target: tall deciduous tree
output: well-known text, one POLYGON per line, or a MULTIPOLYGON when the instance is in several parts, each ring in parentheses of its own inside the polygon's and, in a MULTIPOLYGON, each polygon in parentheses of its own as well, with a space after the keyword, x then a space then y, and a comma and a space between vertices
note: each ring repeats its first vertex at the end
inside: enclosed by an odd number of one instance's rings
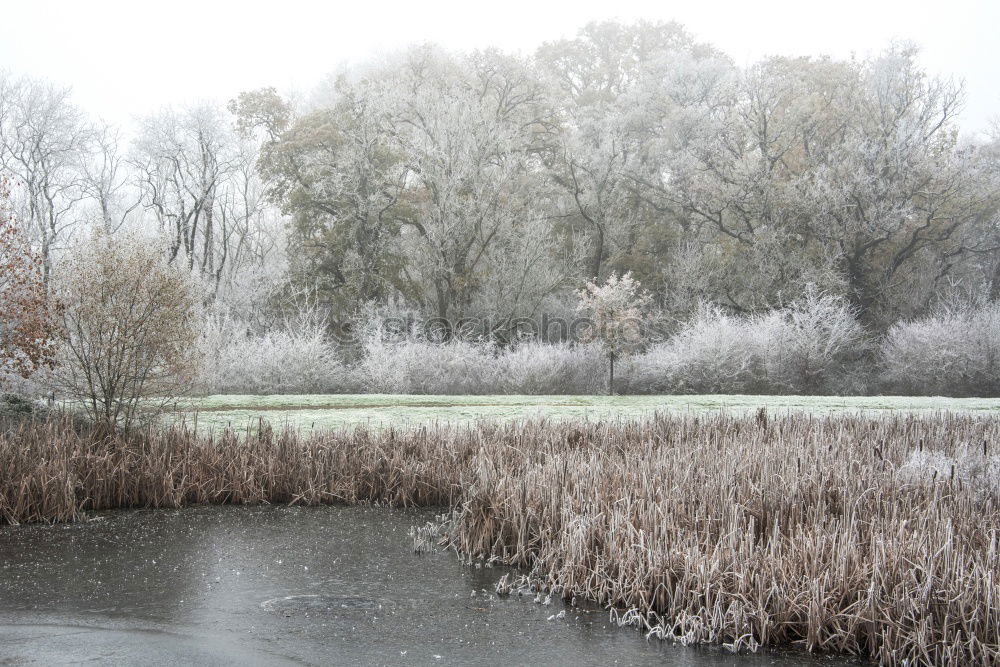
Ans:
POLYGON ((565 306, 573 284, 631 270, 676 317, 684 317, 706 299, 731 312, 754 314, 783 306, 805 296, 806 285, 847 298, 869 329, 882 330, 893 320, 921 313, 951 284, 984 291, 1000 283, 996 158, 988 147, 958 143, 955 115, 961 101, 960 86, 925 75, 912 48, 901 45, 869 59, 770 58, 743 69, 709 46, 699 44, 677 24, 589 24, 574 38, 546 44, 529 60, 492 51, 453 55, 427 46, 346 73, 297 114, 271 89, 246 93, 233 102, 240 128, 263 140, 260 165, 275 199, 293 219, 290 236, 293 275, 298 283, 314 283, 345 314, 364 302, 404 301, 424 314, 452 318, 486 315, 499 321, 531 314, 554 293, 565 306))
MULTIPOLYGON (((500 282, 519 282, 543 289, 550 286, 548 276, 496 275, 496 255, 511 247, 509 241, 532 237, 545 220, 536 207, 545 201, 536 155, 542 137, 549 129, 550 117, 540 85, 523 61, 495 52, 476 53, 465 59, 452 58, 436 50, 422 48, 409 53, 396 80, 398 96, 391 115, 397 144, 407 157, 408 173, 407 201, 412 207, 411 224, 404 230, 402 241, 408 247, 411 266, 423 290, 423 298, 440 318, 486 315, 507 319, 513 312, 472 312, 476 295, 484 296, 500 282)), ((536 264, 525 268, 533 270, 545 268, 536 264)), ((535 295, 523 294, 525 302, 535 295)))
POLYGON ((644 135, 632 116, 637 89, 646 83, 646 72, 656 61, 690 51, 696 47, 691 37, 676 23, 661 24, 639 23, 627 27, 613 21, 587 25, 576 38, 548 43, 539 48, 537 57, 541 70, 546 73, 549 93, 562 122, 548 153, 549 174, 558 186, 562 195, 560 215, 578 223, 588 241, 584 277, 598 280, 607 261, 629 251, 641 220, 643 203, 629 174, 640 157, 644 135))
MULTIPOLYGON (((339 79, 328 96, 265 144, 261 165, 276 198, 294 219, 294 241, 302 245, 296 274, 317 283, 336 305, 347 311, 364 302, 403 297, 439 317, 488 316, 499 327, 536 310, 544 296, 564 283, 564 272, 549 259, 558 252, 545 207, 548 198, 538 153, 552 122, 541 86, 524 60, 489 51, 456 58, 429 46, 414 49, 379 69, 339 79)), ((241 124, 281 126, 270 121, 274 114, 260 112, 266 92, 238 98, 234 106, 245 111, 241 124)))
POLYGON ((168 258, 204 279, 216 292, 235 273, 253 267, 268 244, 268 234, 261 235, 266 216, 262 186, 253 167, 256 161, 256 145, 237 136, 225 111, 208 105, 200 105, 179 111, 168 110, 144 120, 140 134, 133 148, 132 163, 140 183, 143 205, 154 217, 160 230, 169 238, 168 258))
POLYGON ((70 228, 78 221, 77 206, 85 196, 81 186, 82 168, 93 134, 83 115, 70 101, 70 91, 40 80, 28 78, 13 78, 0 71, 0 166, 19 182, 15 205, 20 217, 29 228, 40 249, 43 278, 47 283, 52 267, 54 252, 67 235, 70 228))

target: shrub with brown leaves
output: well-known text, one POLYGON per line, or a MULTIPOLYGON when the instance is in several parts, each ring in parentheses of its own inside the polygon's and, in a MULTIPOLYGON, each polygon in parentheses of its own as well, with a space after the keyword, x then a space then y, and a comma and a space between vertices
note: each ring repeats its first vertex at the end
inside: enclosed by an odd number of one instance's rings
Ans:
POLYGON ((7 377, 16 376, 27 378, 42 367, 51 366, 54 353, 55 326, 46 287, 42 279, 41 260, 32 250, 25 231, 10 211, 8 201, 10 192, 8 182, 0 177, 0 389, 7 377))

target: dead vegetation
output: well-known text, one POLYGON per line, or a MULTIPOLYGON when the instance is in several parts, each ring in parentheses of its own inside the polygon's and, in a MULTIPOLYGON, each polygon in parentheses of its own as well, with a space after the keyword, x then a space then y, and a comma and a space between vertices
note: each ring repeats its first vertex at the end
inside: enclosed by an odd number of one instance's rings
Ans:
POLYGON ((658 637, 743 647, 797 644, 811 651, 856 654, 889 664, 995 664, 1000 658, 1000 506, 992 473, 1000 420, 950 414, 934 416, 772 416, 762 412, 752 416, 663 415, 635 422, 576 423, 540 421, 373 431, 361 429, 305 435, 264 429, 249 437, 228 431, 199 437, 182 428, 122 440, 81 433, 66 422, 25 423, 0 437, 0 522, 71 521, 90 510, 123 507, 175 507, 195 503, 382 503, 392 505, 450 505, 453 509, 443 535, 458 551, 528 568, 535 583, 565 597, 589 598, 615 609, 618 618, 658 637), (971 451, 986 464, 960 464, 971 451), (934 471, 919 472, 923 459, 936 461, 934 471), (944 472, 946 459, 960 462, 944 472))

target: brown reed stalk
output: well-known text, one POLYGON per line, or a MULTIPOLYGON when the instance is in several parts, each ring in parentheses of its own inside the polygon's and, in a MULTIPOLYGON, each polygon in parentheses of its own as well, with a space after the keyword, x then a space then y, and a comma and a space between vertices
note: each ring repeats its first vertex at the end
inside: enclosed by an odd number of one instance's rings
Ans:
POLYGON ((263 428, 249 436, 229 431, 200 435, 180 427, 126 440, 83 433, 65 421, 28 424, 0 435, 0 522, 70 521, 91 510, 126 507, 175 507, 198 503, 377 503, 398 506, 452 506, 445 533, 448 543, 465 554, 529 568, 534 582, 567 598, 587 598, 619 610, 618 616, 655 636, 687 642, 719 642, 735 648, 795 644, 810 651, 860 655, 885 664, 996 664, 1000 659, 1000 509, 996 482, 948 474, 917 476, 901 474, 915 452, 930 450, 958 458, 1000 438, 1000 420, 945 413, 932 416, 731 416, 656 415, 639 421, 482 423, 397 429, 300 433, 263 428))

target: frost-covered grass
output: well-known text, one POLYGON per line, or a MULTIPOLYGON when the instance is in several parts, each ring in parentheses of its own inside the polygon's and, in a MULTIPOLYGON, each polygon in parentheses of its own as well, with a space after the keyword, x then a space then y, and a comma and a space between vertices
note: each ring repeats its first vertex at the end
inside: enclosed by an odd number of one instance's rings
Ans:
POLYGON ((1000 412, 1000 399, 961 399, 934 397, 899 397, 895 396, 861 397, 741 395, 615 396, 573 396, 495 395, 473 396, 368 394, 338 395, 219 395, 189 400, 182 411, 169 415, 169 419, 197 420, 199 426, 214 427, 253 425, 261 417, 276 425, 286 424, 307 428, 330 428, 360 424, 397 425, 435 422, 467 422, 482 418, 503 420, 542 416, 558 419, 585 418, 594 420, 634 417, 660 412, 745 412, 763 407, 773 413, 800 411, 813 413, 902 411, 928 413, 942 410, 979 413, 1000 412))

